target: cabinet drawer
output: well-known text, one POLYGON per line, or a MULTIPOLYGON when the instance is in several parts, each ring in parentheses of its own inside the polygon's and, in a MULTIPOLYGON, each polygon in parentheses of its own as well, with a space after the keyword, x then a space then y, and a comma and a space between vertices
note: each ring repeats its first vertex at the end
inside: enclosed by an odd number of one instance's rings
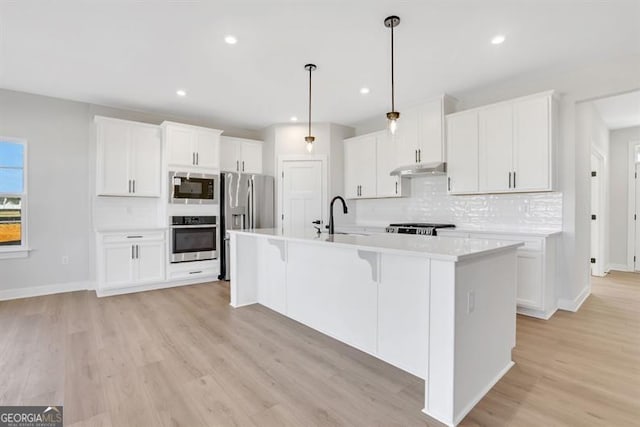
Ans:
POLYGON ((164 240, 165 236, 165 231, 145 232, 138 232, 134 230, 130 232, 124 233, 102 234, 102 242, 106 244, 111 243, 136 242, 143 241, 160 241, 164 240))
POLYGON ((192 279, 202 277, 208 277, 215 276, 217 281, 217 276, 219 273, 219 269, 216 267, 212 267, 202 268, 196 265, 193 268, 186 270, 173 271, 169 272, 169 279, 192 279))

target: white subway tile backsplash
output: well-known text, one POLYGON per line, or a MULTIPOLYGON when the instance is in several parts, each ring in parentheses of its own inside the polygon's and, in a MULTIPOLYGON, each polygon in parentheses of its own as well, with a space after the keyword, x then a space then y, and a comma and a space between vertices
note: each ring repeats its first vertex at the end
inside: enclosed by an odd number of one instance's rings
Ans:
POLYGON ((366 199, 354 201, 356 206, 356 224, 385 225, 391 222, 435 222, 452 223, 465 228, 518 230, 527 229, 533 231, 553 231, 562 229, 562 193, 556 192, 457 196, 448 196, 446 189, 446 177, 441 176, 413 178, 407 182, 411 187, 411 197, 399 199, 366 199))

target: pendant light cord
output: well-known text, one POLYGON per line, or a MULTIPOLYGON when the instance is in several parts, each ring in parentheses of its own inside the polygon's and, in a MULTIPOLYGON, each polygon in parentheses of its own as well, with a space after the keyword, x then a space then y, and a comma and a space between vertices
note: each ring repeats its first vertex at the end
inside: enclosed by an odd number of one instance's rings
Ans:
POLYGON ((395 27, 394 22, 392 18, 391 25, 391 77, 392 99, 392 107, 391 111, 395 113, 395 104, 394 95, 395 91, 394 78, 394 25, 395 27))
POLYGON ((311 136, 311 111, 312 83, 311 84, 312 75, 311 77, 312 71, 312 67, 309 67, 309 106, 308 110, 309 114, 308 125, 308 136, 311 136))

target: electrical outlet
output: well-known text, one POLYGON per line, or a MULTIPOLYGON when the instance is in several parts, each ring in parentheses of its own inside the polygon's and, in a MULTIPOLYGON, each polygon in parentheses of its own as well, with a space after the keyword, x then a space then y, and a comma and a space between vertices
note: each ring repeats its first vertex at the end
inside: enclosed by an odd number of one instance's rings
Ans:
POLYGON ((470 314, 474 312, 475 308, 475 292, 473 291, 469 291, 467 295, 468 304, 467 305, 467 313, 470 314))
POLYGON ((64 257, 63 255, 61 261, 62 265, 68 265, 69 263, 69 257, 65 255, 64 257))

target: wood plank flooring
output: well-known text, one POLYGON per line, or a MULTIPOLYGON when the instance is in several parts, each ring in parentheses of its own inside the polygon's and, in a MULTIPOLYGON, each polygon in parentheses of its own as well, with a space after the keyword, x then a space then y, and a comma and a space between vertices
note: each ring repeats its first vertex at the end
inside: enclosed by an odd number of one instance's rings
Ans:
MULTIPOLYGON (((213 283, 98 299, 88 291, 0 302, 0 405, 64 405, 65 425, 72 426, 347 426, 440 426, 420 412, 423 406, 423 381, 262 307, 254 306, 235 310, 229 307, 228 284, 213 283)), ((466 426, 640 426, 640 275, 613 272, 606 279, 594 278, 593 293, 578 313, 559 312, 548 322, 518 315, 515 366, 489 393, 460 424, 466 426)))

